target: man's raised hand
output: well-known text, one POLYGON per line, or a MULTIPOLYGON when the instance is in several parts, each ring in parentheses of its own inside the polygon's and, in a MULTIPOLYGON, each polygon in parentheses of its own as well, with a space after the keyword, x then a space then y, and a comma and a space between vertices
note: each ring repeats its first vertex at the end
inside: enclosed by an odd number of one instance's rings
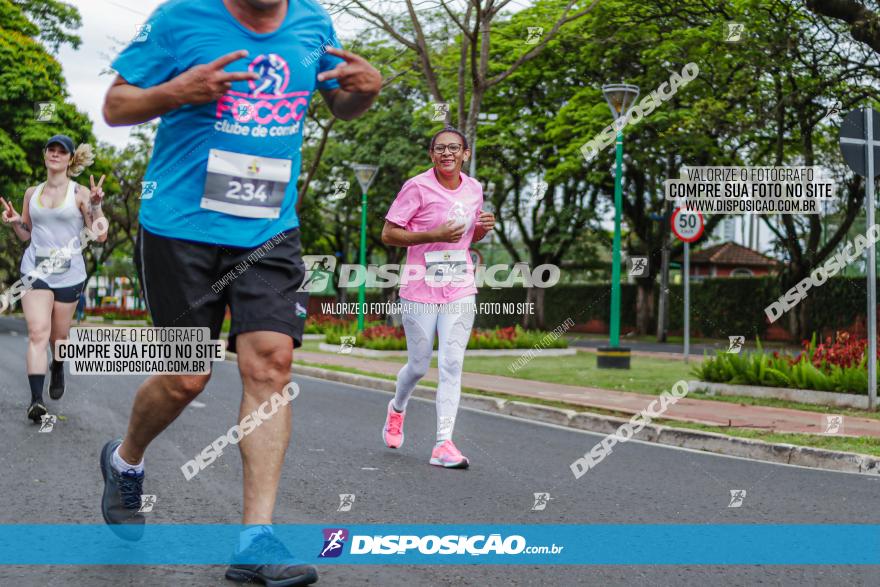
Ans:
POLYGON ((351 52, 333 47, 327 47, 327 53, 341 58, 345 61, 339 64, 333 69, 319 74, 317 78, 320 83, 332 79, 337 79, 343 91, 362 94, 378 94, 382 84, 382 77, 379 71, 364 58, 351 52))
POLYGON ((259 75, 254 72, 228 72, 224 70, 226 66, 248 56, 248 52, 244 50, 237 50, 222 56, 207 64, 198 65, 191 68, 178 76, 173 80, 174 90, 180 103, 197 105, 218 101, 231 87, 233 82, 238 81, 259 79, 259 75))

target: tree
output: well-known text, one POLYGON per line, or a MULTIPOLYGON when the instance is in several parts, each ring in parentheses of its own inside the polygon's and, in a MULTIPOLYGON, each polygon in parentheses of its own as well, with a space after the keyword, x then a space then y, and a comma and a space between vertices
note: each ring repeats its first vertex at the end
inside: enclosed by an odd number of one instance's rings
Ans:
POLYGON ((811 10, 817 14, 833 18, 847 23, 852 36, 855 40, 867 44, 876 52, 880 52, 880 15, 877 11, 869 9, 865 4, 856 0, 806 0, 805 4, 811 10))

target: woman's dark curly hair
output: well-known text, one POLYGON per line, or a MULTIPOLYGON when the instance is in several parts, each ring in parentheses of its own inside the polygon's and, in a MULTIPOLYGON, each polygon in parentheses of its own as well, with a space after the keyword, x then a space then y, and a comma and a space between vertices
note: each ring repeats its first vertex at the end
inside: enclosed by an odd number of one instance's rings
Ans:
POLYGON ((432 138, 430 145, 429 150, 433 151, 434 146, 439 135, 445 133, 452 133, 457 135, 461 138, 464 150, 469 149, 468 142, 465 136, 462 132, 452 126, 448 126, 437 132, 432 138))

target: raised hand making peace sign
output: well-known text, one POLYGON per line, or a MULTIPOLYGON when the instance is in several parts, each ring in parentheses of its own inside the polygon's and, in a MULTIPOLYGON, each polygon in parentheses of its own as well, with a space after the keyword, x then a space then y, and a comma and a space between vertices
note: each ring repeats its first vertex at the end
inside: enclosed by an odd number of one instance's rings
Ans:
POLYGON ((5 224, 17 224, 21 222, 21 217, 15 210, 12 203, 0 197, 0 204, 2 204, 3 210, 2 215, 2 219, 5 224))
POLYGON ((317 77, 318 81, 324 81, 332 79, 337 79, 342 90, 349 92, 364 94, 378 94, 381 88, 382 80, 380 72, 362 57, 351 52, 333 47, 327 47, 327 53, 341 58, 345 60, 332 70, 320 73, 317 77))
POLYGON ((93 207, 98 207, 102 202, 104 195, 102 185, 106 175, 102 175, 97 184, 95 184, 94 176, 90 174, 90 205, 93 207))
POLYGON ((222 56, 209 63, 195 66, 181 74, 172 80, 176 97, 181 104, 190 104, 197 105, 217 101, 231 88, 233 82, 245 80, 256 80, 260 76, 255 72, 226 72, 223 68, 232 63, 248 56, 248 52, 244 50, 238 50, 222 56))

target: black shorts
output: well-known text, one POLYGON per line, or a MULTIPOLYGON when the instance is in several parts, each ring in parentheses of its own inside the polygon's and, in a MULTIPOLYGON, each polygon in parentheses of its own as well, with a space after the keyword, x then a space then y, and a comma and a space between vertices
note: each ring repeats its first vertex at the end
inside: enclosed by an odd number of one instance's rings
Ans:
POLYGON ((272 331, 289 335, 293 339, 295 348, 301 346, 308 304, 308 293, 297 291, 304 279, 305 269, 301 256, 300 232, 298 228, 280 233, 262 245, 251 248, 239 248, 163 237, 150 232, 141 227, 138 234, 135 261, 145 299, 155 327, 209 327, 213 341, 219 338, 227 305, 232 315, 228 349, 235 352, 235 339, 238 334, 256 331, 272 331))
POLYGON ((78 302, 85 285, 85 281, 72 286, 57 288, 53 288, 44 281, 40 279, 35 279, 31 285, 31 289, 38 290, 50 290, 54 293, 55 302, 68 303, 78 302))

